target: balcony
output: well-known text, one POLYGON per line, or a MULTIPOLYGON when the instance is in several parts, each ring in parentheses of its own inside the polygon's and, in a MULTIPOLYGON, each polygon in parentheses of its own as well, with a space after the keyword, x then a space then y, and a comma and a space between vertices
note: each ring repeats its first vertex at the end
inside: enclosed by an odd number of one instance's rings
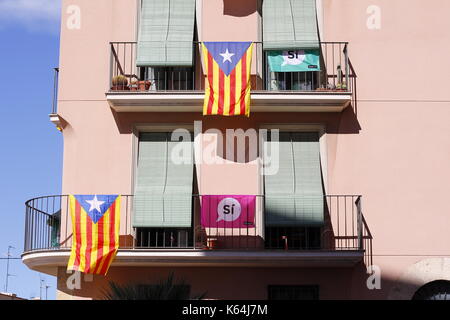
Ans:
MULTIPOLYGON (((200 218, 200 205, 202 196, 192 196, 192 226, 188 228, 133 228, 133 196, 123 195, 121 203, 121 215, 119 252, 114 262, 115 266, 245 266, 272 267, 286 266, 311 267, 350 267, 362 262, 370 266, 372 255, 372 237, 362 213, 361 197, 349 195, 332 195, 324 196, 324 224, 319 227, 303 227, 297 226, 273 227, 265 225, 264 196, 257 196, 255 223, 253 227, 239 228, 201 227, 200 218)), ((26 202, 25 237, 25 247, 22 259, 31 269, 50 274, 54 273, 57 266, 66 266, 72 243, 72 231, 69 207, 69 198, 66 194, 32 199, 26 202)))
MULTIPOLYGON (((320 47, 320 60, 321 71, 295 72, 270 72, 262 43, 254 43, 251 78, 252 94, 252 112, 340 112, 354 101, 354 92, 356 77, 348 56, 348 42, 321 42, 320 47)), ((106 97, 111 107, 118 112, 202 112, 204 93, 204 77, 200 53, 201 43, 194 43, 194 67, 164 67, 152 68, 136 67, 137 44, 133 42, 115 42, 110 44, 111 59, 110 64, 109 87, 106 97), (127 79, 126 83, 117 83, 117 76, 122 76, 127 79)))

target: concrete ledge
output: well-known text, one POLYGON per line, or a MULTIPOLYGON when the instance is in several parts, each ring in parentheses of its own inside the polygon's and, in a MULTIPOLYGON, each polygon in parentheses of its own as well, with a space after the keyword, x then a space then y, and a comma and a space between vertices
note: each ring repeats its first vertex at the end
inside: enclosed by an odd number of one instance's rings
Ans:
MULTIPOLYGON (((261 91, 252 93, 251 111, 254 112, 340 112, 350 104, 352 98, 352 94, 348 92, 276 92, 261 91)), ((204 93, 199 91, 193 91, 191 92, 110 92, 106 93, 106 97, 111 107, 118 112, 202 112, 204 93)))
MULTIPOLYGON (((360 251, 275 251, 268 250, 254 251, 224 251, 194 250, 190 249, 186 250, 154 250, 137 249, 133 250, 119 250, 118 254, 112 266, 121 267, 125 266, 146 267, 176 266, 179 267, 221 267, 225 266, 236 267, 352 267, 363 259, 364 252, 360 251)), ((66 266, 70 255, 70 250, 39 251, 27 252, 22 255, 22 260, 30 269, 41 272, 54 275, 56 274, 57 267, 66 266)))

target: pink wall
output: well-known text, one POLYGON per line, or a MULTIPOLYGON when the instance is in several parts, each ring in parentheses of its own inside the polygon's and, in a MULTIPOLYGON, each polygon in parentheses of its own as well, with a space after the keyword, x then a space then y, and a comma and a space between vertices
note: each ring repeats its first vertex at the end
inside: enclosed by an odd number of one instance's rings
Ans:
POLYGON ((258 0, 246 0, 245 2, 240 0, 203 0, 201 9, 202 11, 202 25, 200 33, 200 38, 204 41, 261 41, 260 30, 261 19, 258 10, 258 0))
POLYGON ((77 193, 81 192, 96 193, 129 193, 131 186, 131 136, 120 134, 110 109, 106 101, 105 94, 108 88, 108 79, 110 63, 110 52, 109 41, 134 41, 136 37, 136 2, 127 0, 101 0, 95 1, 83 0, 77 1, 76 5, 80 7, 81 29, 67 29, 65 21, 70 15, 66 14, 67 6, 72 5, 72 1, 64 0, 62 14, 60 72, 58 112, 69 123, 64 131, 64 150, 63 193, 77 193))
POLYGON ((357 73, 358 121, 362 131, 357 135, 336 134, 336 159, 331 168, 331 192, 356 192, 364 195, 363 209, 374 237, 374 263, 381 266, 383 278, 397 279, 412 263, 431 257, 448 256, 450 239, 450 203, 446 201, 450 178, 450 138, 448 122, 450 118, 450 94, 446 72, 450 67, 450 62, 447 57, 450 47, 448 33, 450 22, 446 17, 450 9, 450 2, 443 0, 430 2, 405 0, 390 1, 386 0, 343 0, 339 1, 323 0, 324 8, 325 41, 350 41, 349 55, 357 73), (381 10, 381 30, 370 30, 366 27, 367 9, 371 5, 377 5, 381 10))
POLYGON ((176 279, 184 279, 191 287, 191 294, 207 293, 206 299, 222 299, 237 300, 254 299, 263 300, 267 299, 268 285, 307 285, 316 284, 320 285, 320 299, 348 299, 352 294, 352 289, 350 285, 353 275, 352 269, 346 268, 313 269, 281 268, 234 268, 230 267, 202 268, 197 267, 173 268, 114 268, 110 270, 107 277, 95 276, 92 282, 86 282, 82 279, 81 290, 68 290, 66 286, 66 280, 68 276, 63 268, 58 269, 58 287, 60 298, 68 298, 65 294, 73 295, 79 299, 93 297, 97 299, 104 299, 103 290, 108 290, 108 281, 113 281, 119 284, 130 283, 146 283, 153 284, 158 283, 173 272, 176 279))
MULTIPOLYGON (((68 123, 64 131, 64 152, 63 193, 131 193, 133 166, 133 123, 192 123, 195 119, 204 121, 204 128, 258 128, 260 123, 324 123, 326 127, 329 194, 362 194, 364 215, 374 236, 374 263, 381 266, 386 285, 382 291, 372 292, 353 290, 351 297, 386 297, 390 287, 408 266, 429 256, 449 256, 450 201, 446 201, 450 178, 449 160, 450 140, 448 121, 450 117, 450 97, 446 72, 450 70, 448 33, 450 22, 446 16, 450 9, 450 1, 435 0, 432 5, 422 0, 322 0, 324 9, 324 41, 350 41, 349 55, 358 76, 357 89, 357 118, 349 108, 342 113, 253 113, 249 119, 204 118, 199 114, 151 113, 117 114, 111 110, 106 100, 110 59, 108 42, 113 41, 134 41, 136 37, 136 8, 134 0, 78 0, 82 15, 81 30, 69 30, 64 26, 65 8, 73 2, 64 0, 61 42, 59 113, 68 123), (366 28, 367 6, 380 5, 382 22, 380 31, 366 28)), ((248 7, 238 7, 239 1, 203 0, 202 39, 211 41, 230 40, 259 40, 259 15, 253 8, 255 1, 249 1, 248 7)), ((205 193, 229 193, 233 190, 252 194, 258 187, 255 167, 236 165, 241 171, 229 172, 212 168, 203 169, 201 180, 205 193), (238 190, 229 178, 231 173, 239 180, 238 190), (227 181, 221 186, 216 183, 220 179, 227 181)), ((312 279, 321 281, 333 273, 331 269, 312 279)), ((297 272, 289 271, 286 281, 300 277, 297 272)), ((198 277, 194 271, 185 272, 190 277, 198 277)), ((261 280, 268 273, 255 273, 261 280)), ((116 271, 119 278, 126 274, 116 271)))
MULTIPOLYGON (((67 29, 67 20, 71 15, 66 13, 68 5, 74 5, 73 1, 63 0, 60 55, 60 66, 61 70, 59 98, 60 102, 71 101, 105 101, 105 93, 108 88, 108 79, 110 63, 110 49, 109 42, 122 41, 136 41, 136 2, 128 0, 99 0, 95 1, 85 0, 76 1, 76 5, 80 8, 81 18, 80 29, 67 29)), ((64 107, 59 110, 63 111, 64 107)))

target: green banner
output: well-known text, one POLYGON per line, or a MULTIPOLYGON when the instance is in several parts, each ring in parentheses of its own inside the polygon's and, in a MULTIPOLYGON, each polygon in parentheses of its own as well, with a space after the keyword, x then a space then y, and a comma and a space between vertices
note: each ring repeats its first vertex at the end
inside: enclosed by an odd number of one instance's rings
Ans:
POLYGON ((319 58, 320 54, 320 50, 287 50, 283 51, 267 51, 269 67, 271 72, 299 72, 316 71, 320 71, 320 60, 319 58))

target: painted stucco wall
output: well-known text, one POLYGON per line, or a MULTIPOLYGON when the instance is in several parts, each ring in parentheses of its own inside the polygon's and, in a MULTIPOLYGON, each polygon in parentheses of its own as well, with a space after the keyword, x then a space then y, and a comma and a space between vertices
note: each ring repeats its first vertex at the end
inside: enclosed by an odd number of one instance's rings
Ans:
MULTIPOLYGON (((450 204, 445 200, 450 184, 450 135, 448 121, 450 117, 450 95, 446 70, 450 70, 450 62, 445 53, 450 50, 449 21, 445 15, 450 9, 450 2, 443 0, 430 2, 403 0, 357 0, 323 0, 324 12, 324 36, 326 41, 350 41, 349 56, 357 74, 358 120, 361 130, 357 135, 337 134, 335 138, 337 147, 334 164, 331 169, 331 189, 335 192, 356 192, 364 195, 363 210, 374 237, 374 264, 380 266, 383 279, 394 280, 401 287, 407 269, 419 262, 433 258, 438 259, 450 255, 450 204), (380 29, 368 29, 367 22, 379 8, 381 21, 380 29)), ((419 279, 425 276, 430 271, 418 266, 414 271, 419 279)), ((435 265, 435 277, 449 278, 435 265)))
MULTIPOLYGON (((84 299, 92 297, 96 299, 104 299, 104 292, 109 290, 108 279, 118 284, 137 283, 155 284, 167 278, 172 272, 177 280, 182 279, 191 285, 191 294, 197 294, 206 293, 206 299, 226 299, 231 300, 250 299, 267 300, 268 285, 290 285, 300 283, 308 285, 320 285, 320 299, 348 299, 351 295, 351 289, 347 284, 352 281, 352 269, 344 268, 310 269, 282 268, 235 268, 229 267, 217 268, 197 268, 193 267, 177 268, 114 268, 109 271, 107 280, 102 276, 93 276, 92 281, 85 281, 84 276, 80 278, 80 290, 74 290, 68 289, 66 284, 69 276, 63 267, 58 270, 58 299, 70 299, 74 296, 78 299, 84 299)), ((69 283, 74 284, 72 278, 69 283)))
MULTIPOLYGON (((342 113, 253 113, 249 119, 204 118, 199 114, 149 113, 117 114, 111 110, 106 100, 110 62, 109 41, 136 41, 136 2, 128 0, 64 0, 61 41, 60 81, 58 112, 67 123, 63 131, 64 143, 63 193, 110 193, 129 194, 133 192, 133 127, 135 123, 189 123, 202 119, 204 128, 257 128, 264 123, 321 123, 326 125, 328 194, 362 194, 364 215, 374 236, 374 263, 380 266, 383 278, 382 290, 369 291, 360 287, 364 280, 355 270, 352 282, 352 294, 341 296, 355 298, 386 297, 408 268, 424 259, 450 256, 450 202, 446 200, 450 177, 450 138, 448 120, 450 116, 450 93, 446 71, 450 69, 450 61, 446 58, 450 48, 448 32, 450 24, 446 16, 450 9, 450 1, 434 0, 432 5, 422 0, 322 0, 324 26, 322 32, 325 41, 348 41, 350 58, 357 74, 357 116, 350 107, 342 113), (81 10, 81 30, 69 30, 65 24, 67 5, 77 4, 81 10), (381 8, 381 30, 369 30, 365 24, 370 16, 366 11, 371 4, 381 8)), ((204 40, 260 41, 260 18, 254 1, 211 0, 203 1, 200 36, 204 40)), ((219 167, 202 168, 200 179, 203 193, 254 193, 260 190, 255 165, 236 164, 234 170, 223 170, 219 167)), ((311 282, 310 278, 297 278, 298 284, 311 282)), ((117 277, 124 278, 127 272, 117 272, 117 277)), ((289 272, 283 281, 294 280, 289 272)), ((347 284, 335 282, 336 286, 347 288, 347 284)), ((196 279, 195 271, 185 273, 196 279)), ((321 274, 333 273, 331 269, 321 274)))

